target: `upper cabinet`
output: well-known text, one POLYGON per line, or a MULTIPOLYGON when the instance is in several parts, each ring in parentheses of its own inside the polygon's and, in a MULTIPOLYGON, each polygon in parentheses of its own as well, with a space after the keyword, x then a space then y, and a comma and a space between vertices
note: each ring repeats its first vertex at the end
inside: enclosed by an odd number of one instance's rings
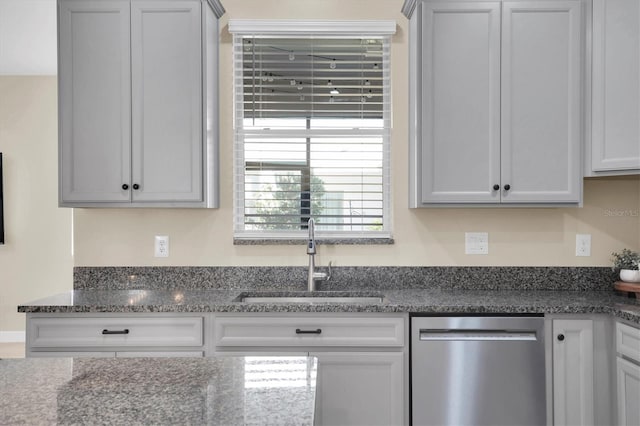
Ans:
POLYGON ((218 207, 217 179, 217 60, 218 18, 225 12, 220 4, 203 0, 59 0, 59 187, 60 205, 70 207, 123 207, 127 206, 188 207, 218 207))
POLYGON ((640 174, 640 3, 636 0, 593 0, 593 21, 592 120, 591 150, 587 150, 585 175, 628 174, 640 174))
POLYGON ((434 205, 488 205, 579 204, 582 192, 581 145, 582 136, 583 40, 584 27, 581 1, 496 1, 492 2, 419 0, 406 2, 403 10, 410 19, 410 206, 423 207, 434 205))

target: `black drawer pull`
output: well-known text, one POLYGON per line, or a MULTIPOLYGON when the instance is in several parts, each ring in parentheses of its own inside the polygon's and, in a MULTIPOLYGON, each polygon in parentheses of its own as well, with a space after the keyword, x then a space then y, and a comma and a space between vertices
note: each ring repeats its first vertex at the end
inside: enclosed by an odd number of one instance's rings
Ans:
POLYGON ((303 330, 298 328, 298 329, 295 330, 296 334, 321 334, 322 330, 321 329, 311 330, 303 330))
POLYGON ((103 329, 102 332, 103 335, 118 335, 125 334, 123 335, 129 334, 129 329, 119 330, 113 330, 103 329))

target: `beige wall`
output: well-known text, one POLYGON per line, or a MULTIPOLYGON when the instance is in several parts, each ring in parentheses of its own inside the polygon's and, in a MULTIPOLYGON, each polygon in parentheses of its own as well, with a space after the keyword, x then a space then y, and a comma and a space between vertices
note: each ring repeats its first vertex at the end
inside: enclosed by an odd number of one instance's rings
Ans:
POLYGON ((24 330, 25 314, 18 314, 16 308, 18 304, 71 289, 72 285, 71 227, 72 210, 57 208, 57 97, 55 76, 39 77, 12 77, 2 76, 0 80, 0 150, 3 154, 4 184, 5 245, 0 247, 0 332, 24 330))
POLYGON ((222 31, 220 58, 221 124, 221 208, 217 210, 75 210, 75 227, 76 265, 304 265, 307 261, 303 246, 234 246, 232 242, 232 86, 231 37, 227 30, 228 19, 392 19, 397 21, 397 32, 392 41, 392 80, 393 124, 392 141, 394 246, 322 246, 319 250, 319 262, 325 263, 332 259, 336 265, 608 265, 610 252, 625 247, 637 249, 640 245, 640 224, 637 214, 640 207, 640 180, 636 177, 586 180, 584 209, 444 209, 408 210, 408 145, 407 20, 400 14, 402 0, 235 0, 223 2, 227 12, 221 21, 222 31), (464 231, 489 232, 490 254, 486 256, 464 255, 464 231), (575 258, 575 233, 592 233, 593 256, 584 258, 575 258), (170 258, 158 259, 153 257, 153 235, 170 235, 170 258))
MULTIPOLYGON (((353 265, 513 265, 608 266, 611 251, 627 247, 638 250, 639 228, 638 220, 640 181, 636 178, 600 178, 585 181, 585 204, 583 208, 549 209, 445 209, 409 210, 406 197, 399 193, 394 202, 394 246, 320 246, 318 261, 324 264, 331 260, 338 266, 353 265), (464 255, 464 231, 489 232, 490 254, 485 256, 464 255), (575 257, 575 233, 592 234, 592 257, 575 257)), ((75 210, 76 266, 143 265, 306 265, 307 259, 303 246, 233 246, 232 239, 230 198, 225 197, 220 210, 93 210, 79 209, 75 210), (153 258, 153 235, 170 235, 170 258, 163 259, 153 258)), ((224 180, 230 183, 230 176, 224 180)))

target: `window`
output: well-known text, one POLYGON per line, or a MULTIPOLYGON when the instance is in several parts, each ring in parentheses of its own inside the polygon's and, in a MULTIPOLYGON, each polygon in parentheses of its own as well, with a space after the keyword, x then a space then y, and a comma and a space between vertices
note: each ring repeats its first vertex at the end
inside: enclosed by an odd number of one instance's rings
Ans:
POLYGON ((235 238, 240 239, 288 239, 305 237, 308 218, 315 218, 317 235, 326 238, 390 238, 390 190, 389 161, 390 127, 389 37, 395 30, 395 23, 390 21, 332 23, 328 26, 314 22, 231 21, 229 27, 234 36, 235 143, 234 156, 235 238))

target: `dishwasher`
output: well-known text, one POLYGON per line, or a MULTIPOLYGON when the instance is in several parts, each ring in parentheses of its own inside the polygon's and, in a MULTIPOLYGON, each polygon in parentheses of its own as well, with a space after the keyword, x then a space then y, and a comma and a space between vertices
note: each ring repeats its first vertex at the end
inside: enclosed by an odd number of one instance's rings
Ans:
POLYGON ((462 316, 436 317, 412 316, 411 321, 411 402, 412 424, 416 426, 428 425, 487 426, 545 425, 547 420, 544 333, 544 318, 540 316, 462 316))

